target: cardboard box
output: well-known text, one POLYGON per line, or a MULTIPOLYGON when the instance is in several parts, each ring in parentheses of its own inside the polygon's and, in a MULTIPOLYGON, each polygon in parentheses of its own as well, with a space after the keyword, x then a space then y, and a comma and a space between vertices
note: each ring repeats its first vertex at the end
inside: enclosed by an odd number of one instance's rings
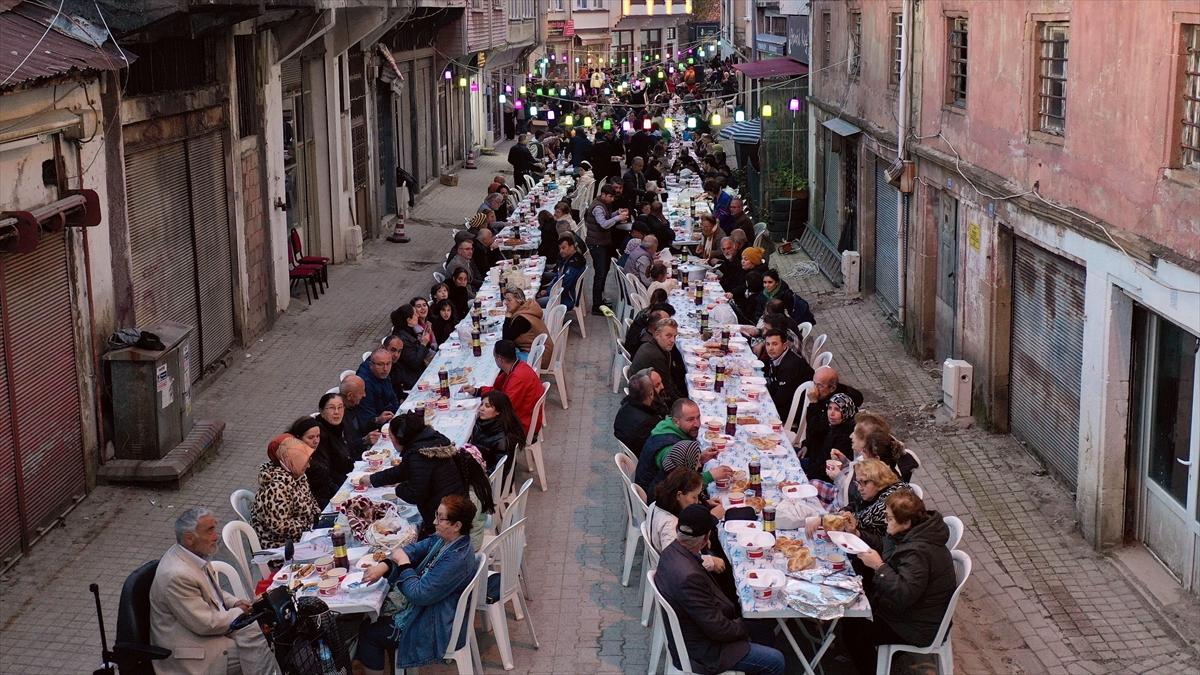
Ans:
POLYGON ((450 174, 442 174, 440 177, 440 181, 442 185, 453 187, 457 186, 459 181, 457 174, 452 173, 450 174))

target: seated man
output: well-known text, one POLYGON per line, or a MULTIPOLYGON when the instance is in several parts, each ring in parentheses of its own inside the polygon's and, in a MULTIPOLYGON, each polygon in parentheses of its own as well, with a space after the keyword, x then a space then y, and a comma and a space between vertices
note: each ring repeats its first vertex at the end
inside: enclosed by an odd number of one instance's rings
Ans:
POLYGON ((785 333, 778 329, 770 329, 765 334, 764 347, 767 358, 763 373, 767 383, 767 389, 775 404, 780 420, 786 420, 790 410, 793 397, 797 389, 804 383, 812 379, 814 371, 805 359, 793 351, 785 333))
POLYGON ((663 390, 663 384, 660 376, 652 369, 647 368, 631 375, 629 382, 629 393, 622 401, 613 424, 614 436, 635 454, 639 456, 652 430, 666 414, 667 410, 660 397, 663 390))
POLYGON ((652 234, 646 234, 641 240, 640 250, 632 252, 623 269, 624 272, 635 274, 647 288, 653 281, 649 273, 649 268, 656 259, 658 252, 658 238, 652 234))
POLYGON ((456 269, 460 268, 467 269, 471 287, 477 291, 482 284, 483 278, 474 262, 474 254, 475 242, 473 238, 463 238, 456 243, 453 256, 447 262, 445 266, 447 279, 451 277, 456 269))
POLYGON ((631 358, 637 353, 642 344, 652 339, 650 328, 656 324, 661 319, 673 317, 675 313, 674 307, 668 303, 659 303, 649 307, 636 315, 626 332, 625 341, 623 345, 631 358))
POLYGON ((352 374, 345 377, 339 385, 339 391, 345 402, 345 409, 343 418, 344 434, 347 439, 347 452, 350 457, 358 457, 375 443, 381 434, 377 426, 363 427, 360 421, 360 414, 362 402, 366 394, 365 383, 361 377, 352 374))
POLYGON ((485 276, 501 257, 496 245, 494 232, 488 227, 481 227, 476 234, 476 240, 473 246, 473 262, 480 274, 485 276))
MULTIPOLYGON (((527 435, 533 419, 533 410, 543 393, 543 388, 539 377, 530 365, 518 359, 516 346, 511 340, 499 340, 494 347, 494 359, 500 370, 493 385, 476 388, 468 385, 464 388, 469 394, 483 396, 493 390, 499 390, 508 396, 513 405, 514 411, 527 435)), ((536 429, 540 429, 541 424, 539 419, 536 429)))
MULTIPOLYGON (((680 511, 676 528, 677 538, 662 551, 655 578, 658 590, 677 615, 684 642, 693 667, 697 672, 712 673, 734 670, 749 674, 782 675, 785 671, 785 661, 781 652, 765 644, 771 640, 774 620, 759 624, 741 618, 739 608, 721 589, 703 566, 701 552, 707 546, 715 521, 706 505, 693 504, 680 511), (757 641, 752 641, 752 632, 763 635, 757 641)), ((668 644, 672 654, 676 651, 668 631, 668 644)))
POLYGON ((543 309, 535 300, 526 300, 523 291, 518 288, 509 288, 503 292, 503 300, 506 311, 502 329, 502 339, 513 341, 517 346, 521 360, 526 360, 533 341, 540 335, 547 335, 544 353, 539 366, 544 368, 549 366, 553 351, 553 341, 544 322, 543 309))
MULTIPOLYGON (((690 399, 680 398, 672 404, 670 416, 659 421, 653 428, 640 454, 633 481, 643 488, 647 494, 653 494, 656 486, 667 476, 663 464, 672 447, 680 441, 696 441, 700 427, 700 410, 698 405, 690 399)), ((703 472, 703 477, 706 484, 710 483, 716 478, 724 478, 732 475, 732 469, 727 466, 719 466, 710 471, 703 472)), ((717 455, 717 451, 711 449, 700 455, 700 465, 717 455)))
POLYGON ((169 548, 159 562, 150 591, 150 642, 173 652, 169 658, 154 662, 154 671, 161 674, 238 673, 249 675, 278 672, 276 662, 259 625, 253 624, 232 633, 232 622, 250 609, 250 603, 221 590, 209 562, 219 547, 219 529, 215 516, 206 508, 190 508, 180 515, 175 524, 176 544, 169 548))
POLYGON ((578 281, 586 269, 587 261, 578 250, 575 235, 561 235, 558 240, 559 252, 559 260, 554 269, 550 271, 543 290, 539 291, 538 304, 544 308, 549 300, 549 290, 558 280, 562 279, 562 289, 561 302, 566 306, 568 311, 573 310, 577 303, 578 281))
POLYGON ((741 261, 741 250, 731 237, 723 237, 720 242, 720 257, 718 263, 718 271, 721 276, 720 283, 725 292, 732 292, 742 284, 744 274, 741 261))
POLYGON ((392 354, 385 347, 380 347, 371 352, 367 360, 362 363, 355 374, 363 380, 365 387, 365 396, 357 408, 359 427, 364 430, 377 430, 383 424, 389 421, 399 407, 399 400, 391 381, 390 374, 393 364, 392 354))

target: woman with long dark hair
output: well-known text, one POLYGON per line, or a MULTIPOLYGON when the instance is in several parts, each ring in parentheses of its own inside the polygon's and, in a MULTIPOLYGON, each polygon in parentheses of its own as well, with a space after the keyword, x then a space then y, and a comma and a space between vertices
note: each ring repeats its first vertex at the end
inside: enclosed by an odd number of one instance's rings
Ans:
POLYGON ((403 344, 402 350, 392 366, 393 372, 400 371, 393 380, 398 380, 405 391, 411 390, 423 372, 430 355, 428 343, 433 337, 424 339, 416 333, 417 312, 412 305, 402 305, 393 313, 392 320, 398 324, 398 335, 403 344))
POLYGON ((510 461, 506 464, 505 477, 511 472, 514 462, 513 454, 524 443, 525 437, 524 431, 510 399, 504 392, 493 390, 483 396, 474 428, 470 440, 480 451, 486 463, 488 473, 494 471, 497 462, 503 457, 508 457, 510 461))
POLYGON ((417 507, 422 517, 420 537, 433 533, 435 511, 442 498, 448 495, 457 494, 471 497, 479 506, 478 523, 478 537, 472 536, 477 549, 482 540, 482 524, 488 513, 494 512, 494 503, 485 464, 482 458, 456 446, 445 436, 425 424, 423 412, 416 411, 392 418, 388 432, 401 454, 401 465, 363 476, 359 481, 373 487, 395 485, 396 497, 417 507))
POLYGON ((470 285, 470 276, 467 270, 460 267, 452 272, 448 289, 449 294, 448 298, 455 309, 455 321, 460 320, 468 314, 470 301, 474 296, 474 291, 470 285))
POLYGON ((449 300, 444 299, 435 302, 432 307, 430 313, 430 322, 432 327, 434 338, 437 344, 441 345, 451 336, 456 324, 454 314, 454 308, 449 300))

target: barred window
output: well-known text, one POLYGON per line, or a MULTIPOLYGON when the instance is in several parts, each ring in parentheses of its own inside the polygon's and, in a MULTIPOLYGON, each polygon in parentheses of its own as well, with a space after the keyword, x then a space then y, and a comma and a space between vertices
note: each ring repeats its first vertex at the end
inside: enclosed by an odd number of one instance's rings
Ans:
POLYGON ((861 68, 862 12, 853 12, 850 16, 849 53, 848 56, 848 74, 851 80, 857 80, 859 76, 861 68))
POLYGON ((831 30, 831 12, 826 11, 822 13, 823 35, 823 39, 821 67, 828 67, 831 62, 832 47, 831 30))
POLYGON ((966 17, 950 18, 948 24, 948 34, 947 93, 946 102, 952 105, 966 108, 968 72, 968 25, 966 17))
POLYGON ((1200 170, 1200 25, 1184 25, 1183 32, 1185 48, 1185 60, 1183 72, 1181 118, 1180 163, 1182 167, 1194 170, 1200 170))
POLYGON ((237 126, 239 137, 243 138, 258 134, 260 127, 257 103, 258 88, 258 73, 255 34, 234 36, 234 52, 237 95, 237 126))
POLYGON ((1038 24, 1039 53, 1039 129, 1043 132, 1060 136, 1065 134, 1067 82, 1068 40, 1069 35, 1068 22, 1042 22, 1038 24))
POLYGON ((891 44, 893 56, 890 78, 891 85, 898 85, 900 81, 900 77, 902 61, 902 45, 903 19, 901 13, 891 13, 891 44))

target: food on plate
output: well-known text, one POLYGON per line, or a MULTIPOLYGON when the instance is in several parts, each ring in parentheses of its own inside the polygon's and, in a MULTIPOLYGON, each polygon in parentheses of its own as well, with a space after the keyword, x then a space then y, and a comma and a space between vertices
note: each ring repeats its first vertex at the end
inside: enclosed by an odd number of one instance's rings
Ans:
POLYGON ((823 528, 827 531, 851 531, 851 525, 850 518, 846 515, 838 513, 839 514, 827 514, 823 516, 822 523, 823 528))
POLYGON ((371 551, 370 557, 376 562, 381 562, 388 557, 388 551, 383 549, 371 551))
POLYGON ((734 481, 744 481, 748 480, 748 471, 739 469, 733 472, 732 477, 734 481))
POLYGON ((801 548, 793 555, 788 555, 788 571, 793 572, 802 571, 815 565, 815 559, 810 550, 806 548, 801 548))
POLYGON ((759 418, 753 415, 738 413, 736 420, 736 424, 741 425, 759 424, 760 422, 759 418))
POLYGON ((781 480, 778 485, 781 490, 788 487, 802 485, 800 481, 781 480))
POLYGON ((745 504, 752 507, 757 511, 762 511, 766 504, 765 499, 758 496, 745 497, 745 504))
POLYGON ((294 577, 301 578, 311 575, 315 570, 315 565, 310 563, 306 564, 293 564, 294 573, 294 577))
POLYGON ((743 478, 744 479, 736 479, 732 482, 731 487, 732 492, 743 492, 749 487, 749 483, 747 479, 743 478))
POLYGON ((778 444, 778 438, 766 436, 753 436, 750 441, 751 445, 762 450, 773 450, 778 444))
POLYGON ((504 240, 504 244, 507 246, 518 246, 524 244, 525 242, 522 238, 511 237, 504 240))
POLYGON ((718 431, 710 431, 705 432, 704 439, 711 442, 722 438, 723 434, 718 431))

